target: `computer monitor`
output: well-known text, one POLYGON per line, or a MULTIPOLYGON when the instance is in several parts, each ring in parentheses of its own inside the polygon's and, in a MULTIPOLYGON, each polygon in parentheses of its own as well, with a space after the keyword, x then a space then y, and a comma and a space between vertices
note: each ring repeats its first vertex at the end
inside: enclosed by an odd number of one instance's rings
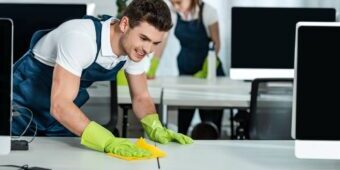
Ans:
POLYGON ((94 9, 94 3, 86 4, 42 4, 20 3, 0 3, 0 17, 12 18, 15 27, 14 38, 14 62, 18 60, 28 49, 31 38, 34 32, 40 29, 48 29, 56 27, 65 21, 77 18, 81 18, 85 15, 93 15, 94 9))
POLYGON ((8 154, 10 151, 10 145, 11 137, 10 139, 11 129, 10 123, 11 117, 11 111, 12 103, 11 105, 12 97, 12 69, 13 47, 13 23, 11 19, 0 18, 0 155, 4 154, 8 154))
POLYGON ((339 103, 338 97, 340 96, 340 82, 336 80, 339 75, 338 70, 339 66, 338 62, 340 55, 339 45, 340 43, 340 23, 334 22, 327 23, 317 22, 302 22, 297 24, 296 32, 295 61, 295 75, 293 96, 292 137, 296 139, 295 144, 295 155, 299 158, 337 159, 340 159, 340 112, 337 107, 339 103))
POLYGON ((241 7, 232 7, 232 24, 231 47, 231 62, 230 77, 233 79, 251 80, 255 78, 293 78, 294 74, 294 47, 296 23, 300 21, 336 21, 336 11, 332 8, 287 8, 241 7))

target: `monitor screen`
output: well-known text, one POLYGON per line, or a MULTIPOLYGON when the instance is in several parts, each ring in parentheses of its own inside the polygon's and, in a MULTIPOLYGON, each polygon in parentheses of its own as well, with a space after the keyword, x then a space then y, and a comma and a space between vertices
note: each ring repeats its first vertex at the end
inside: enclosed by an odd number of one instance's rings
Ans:
POLYGON ((231 52, 231 68, 230 73, 231 78, 240 79, 249 79, 265 77, 293 77, 294 59, 294 48, 296 23, 300 21, 336 21, 336 13, 335 9, 329 8, 272 8, 250 7, 234 7, 232 10, 232 36, 231 43, 232 47, 231 52))
POLYGON ((11 88, 12 80, 11 82, 12 76, 12 30, 13 32, 12 22, 9 20, 0 18, 0 136, 9 136, 10 134, 10 126, 11 104, 11 88))
POLYGON ((340 23, 335 26, 325 26, 319 25, 309 26, 305 25, 298 28, 297 45, 297 60, 295 87, 295 103, 296 127, 296 139, 305 140, 340 140, 340 135, 339 131, 340 127, 340 112, 337 108, 338 101, 337 98, 340 94, 340 81, 336 80, 338 75, 338 60, 340 56, 339 43, 340 45, 340 23))
POLYGON ((86 4, 40 4, 8 3, 0 3, 0 17, 12 18, 15 27, 14 38, 14 62, 18 60, 28 49, 30 40, 34 32, 40 29, 47 29, 56 27, 65 21, 76 18, 80 18, 87 14, 87 8, 86 4))

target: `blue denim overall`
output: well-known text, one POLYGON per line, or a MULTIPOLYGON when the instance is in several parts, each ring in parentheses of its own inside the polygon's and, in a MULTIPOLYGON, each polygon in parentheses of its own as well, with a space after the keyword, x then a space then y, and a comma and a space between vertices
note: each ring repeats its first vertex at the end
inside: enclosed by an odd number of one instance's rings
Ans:
MULTIPOLYGON (((199 10, 199 19, 188 21, 184 21, 177 12, 177 22, 175 30, 175 35, 179 40, 181 47, 180 53, 177 58, 179 73, 181 75, 193 75, 202 69, 204 61, 208 54, 209 48, 209 44, 211 40, 208 36, 206 29, 203 23, 202 10, 203 12, 204 3, 201 3, 199 10)), ((179 109, 178 122, 178 132, 186 134, 194 113, 194 109, 179 109)), ((220 128, 223 110, 206 110, 200 109, 200 116, 203 121, 212 121, 220 128)), ((221 63, 217 69, 217 76, 223 76, 225 75, 222 68, 221 63)))
MULTIPOLYGON (((33 112, 34 117, 33 121, 37 124, 37 134, 45 136, 75 136, 73 134, 53 118, 50 112, 50 101, 52 81, 53 71, 53 67, 44 64, 34 58, 33 49, 38 41, 51 30, 40 30, 33 34, 28 52, 18 61, 14 64, 13 85, 13 101, 14 105, 25 107, 29 109, 33 112)), ((89 95, 87 89, 94 81, 111 81, 115 80, 117 72, 122 68, 126 61, 122 61, 113 68, 109 70, 96 63, 97 58, 101 47, 101 34, 102 26, 101 22, 109 19, 112 17, 104 15, 101 20, 90 16, 84 16, 84 19, 91 19, 94 23, 96 34, 97 53, 94 62, 87 68, 83 70, 80 79, 80 85, 78 94, 74 101, 74 102, 79 108, 89 99, 89 95)), ((28 124, 31 116, 27 110, 23 109, 17 109, 21 116, 13 116, 12 127, 12 135, 20 135, 28 124)), ((33 134, 36 126, 32 123, 28 131, 27 135, 31 135, 33 134)))

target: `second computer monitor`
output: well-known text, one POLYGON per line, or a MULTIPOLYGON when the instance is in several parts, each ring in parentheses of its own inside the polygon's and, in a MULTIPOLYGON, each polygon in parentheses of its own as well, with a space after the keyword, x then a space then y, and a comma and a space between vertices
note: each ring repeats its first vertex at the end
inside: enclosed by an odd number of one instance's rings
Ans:
POLYGON ((232 10, 232 24, 231 57, 231 65, 230 76, 234 79, 248 79, 272 77, 291 78, 293 77, 294 59, 294 44, 296 23, 300 21, 336 21, 336 11, 332 8, 274 8, 252 7, 234 7, 232 10))
POLYGON ((293 104, 292 136, 296 139, 295 148, 296 156, 300 158, 340 159, 340 135, 339 131, 340 127, 340 112, 338 108, 340 92, 339 69, 339 62, 340 52, 339 48, 340 40, 340 23, 335 22, 331 23, 324 23, 302 22, 297 25, 295 69, 294 91, 293 104))

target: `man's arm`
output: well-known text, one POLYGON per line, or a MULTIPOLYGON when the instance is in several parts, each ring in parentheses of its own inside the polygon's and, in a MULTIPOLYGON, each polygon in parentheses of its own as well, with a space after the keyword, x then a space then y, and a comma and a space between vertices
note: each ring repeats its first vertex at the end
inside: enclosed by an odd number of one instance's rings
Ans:
POLYGON ((139 119, 141 119, 147 115, 149 114, 156 113, 156 111, 155 106, 151 97, 148 91, 146 75, 144 73, 139 75, 134 75, 126 73, 126 76, 128 81, 130 93, 132 101, 133 110, 136 115, 139 119))
POLYGON ((133 110, 137 117, 141 120, 141 124, 151 140, 165 144, 171 141, 176 141, 182 144, 189 144, 193 142, 191 138, 182 134, 175 132, 164 127, 161 123, 157 113, 152 99, 149 94, 147 86, 147 81, 144 73, 140 75, 136 75, 126 74, 128 80, 130 92, 131 97, 133 106, 133 110))
POLYGON ((54 118, 69 130, 75 134, 81 136, 84 130, 90 121, 78 107, 73 102, 77 95, 79 90, 80 82, 80 77, 73 74, 61 67, 60 65, 56 64, 53 75, 51 95, 51 113, 54 118))

